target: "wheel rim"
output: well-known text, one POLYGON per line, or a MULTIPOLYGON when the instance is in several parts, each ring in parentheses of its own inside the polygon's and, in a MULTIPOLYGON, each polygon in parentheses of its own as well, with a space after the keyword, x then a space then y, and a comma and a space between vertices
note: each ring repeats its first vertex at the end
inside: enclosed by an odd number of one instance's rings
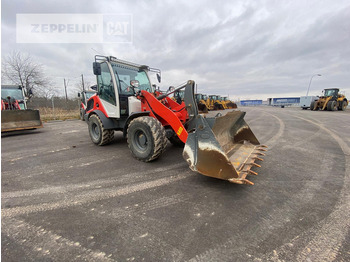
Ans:
POLYGON ((100 136, 100 130, 97 124, 93 123, 91 127, 91 134, 94 140, 98 140, 100 136))
POLYGON ((142 151, 146 151, 147 147, 148 147, 148 143, 147 138, 145 134, 142 130, 137 130, 134 135, 133 137, 134 143, 138 149, 142 151))

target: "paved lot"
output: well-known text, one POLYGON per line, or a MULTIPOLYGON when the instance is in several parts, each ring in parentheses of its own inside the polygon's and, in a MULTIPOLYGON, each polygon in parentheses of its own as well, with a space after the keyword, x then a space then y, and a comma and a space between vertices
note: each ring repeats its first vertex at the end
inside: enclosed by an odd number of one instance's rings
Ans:
POLYGON ((350 261, 350 109, 346 112, 314 112, 290 108, 255 107, 242 109, 248 113, 245 118, 260 141, 270 147, 261 169, 255 169, 260 175, 249 178, 254 182, 255 186, 243 186, 205 177, 190 171, 182 157, 182 150, 169 144, 166 153, 157 161, 150 163, 142 163, 132 158, 126 143, 120 133, 116 133, 113 144, 102 147, 95 146, 90 140, 85 122, 71 121, 46 123, 43 129, 20 135, 2 137, 2 183, 2 261, 350 261))

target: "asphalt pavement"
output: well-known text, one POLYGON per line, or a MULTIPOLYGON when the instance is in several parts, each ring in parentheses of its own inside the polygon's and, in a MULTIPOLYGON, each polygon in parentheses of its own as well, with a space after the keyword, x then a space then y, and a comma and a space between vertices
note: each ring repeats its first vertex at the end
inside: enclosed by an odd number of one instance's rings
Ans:
POLYGON ((76 120, 45 123, 44 128, 1 137, 1 179, 2 198, 1 253, 2 261, 350 261, 350 110, 330 112, 303 110, 297 108, 243 107, 239 110, 247 112, 245 119, 261 143, 269 147, 261 167, 253 169, 260 175, 248 177, 255 185, 239 185, 203 176, 191 171, 182 157, 182 149, 168 144, 166 152, 156 161, 149 163, 142 163, 133 158, 121 133, 116 131, 113 144, 100 147, 91 142, 85 122, 76 120))

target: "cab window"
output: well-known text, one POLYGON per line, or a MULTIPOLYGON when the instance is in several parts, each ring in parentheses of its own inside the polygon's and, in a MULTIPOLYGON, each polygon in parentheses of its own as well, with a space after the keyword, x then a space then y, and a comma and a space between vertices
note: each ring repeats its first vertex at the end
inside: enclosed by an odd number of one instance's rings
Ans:
POLYGON ((116 105, 116 99, 115 92, 111 75, 107 63, 101 63, 101 73, 102 74, 97 77, 99 97, 104 100, 114 105, 116 105))
POLYGON ((134 68, 129 67, 116 64, 112 64, 113 70, 115 74, 118 83, 118 89, 120 93, 120 94, 129 95, 133 95, 134 93, 131 87, 130 86, 130 81, 133 80, 138 80, 139 82, 139 87, 138 89, 147 91, 152 92, 152 89, 151 84, 145 71, 134 68))

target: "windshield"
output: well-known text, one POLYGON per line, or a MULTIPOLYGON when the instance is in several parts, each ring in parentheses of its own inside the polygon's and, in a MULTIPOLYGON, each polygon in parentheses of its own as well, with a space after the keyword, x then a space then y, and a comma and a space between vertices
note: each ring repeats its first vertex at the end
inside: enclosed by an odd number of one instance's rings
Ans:
POLYGON ((128 67, 123 65, 116 64, 112 64, 112 67, 116 77, 117 83, 119 80, 118 88, 120 93, 123 94, 130 94, 130 95, 134 94, 132 89, 130 87, 130 81, 133 80, 137 80, 139 81, 139 85, 138 89, 143 90, 150 92, 153 92, 150 81, 148 77, 146 72, 142 70, 138 70, 137 68, 128 67))
POLYGON ((207 96, 205 95, 203 95, 203 100, 207 100, 207 96))
POLYGON ((330 90, 325 90, 325 96, 334 96, 336 94, 336 90, 334 89, 328 89, 330 90))
POLYGON ((22 89, 18 88, 1 89, 1 98, 6 100, 9 95, 12 99, 19 100, 23 100, 23 96, 22 89))

